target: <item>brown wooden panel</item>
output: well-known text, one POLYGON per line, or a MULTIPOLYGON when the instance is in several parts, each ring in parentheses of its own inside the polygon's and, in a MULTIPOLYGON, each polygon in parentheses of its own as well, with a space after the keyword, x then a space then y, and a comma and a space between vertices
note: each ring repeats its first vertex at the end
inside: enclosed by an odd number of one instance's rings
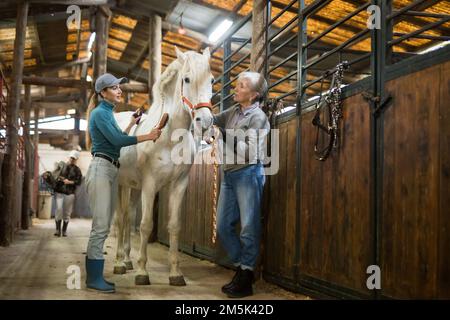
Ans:
POLYGON ((284 228, 285 238, 285 247, 284 245, 285 257, 284 261, 286 268, 285 273, 285 277, 292 279, 294 278, 295 266, 296 263, 295 258, 295 253, 297 244, 296 241, 296 219, 297 215, 296 210, 296 200, 297 196, 296 191, 296 185, 297 179, 296 174, 297 170, 296 157, 296 141, 298 122, 296 118, 287 123, 287 151, 286 160, 287 158, 286 167, 286 191, 285 193, 286 209, 285 213, 286 217, 284 228))
POLYGON ((279 133, 279 172, 275 175, 267 176, 269 188, 265 194, 270 198, 264 213, 266 218, 264 252, 264 270, 271 274, 294 280, 295 251, 296 245, 295 241, 296 235, 296 145, 297 123, 297 119, 293 119, 288 122, 283 123, 277 126, 279 133))
POLYGON ((439 125, 440 129, 440 191, 439 242, 439 251, 438 292, 439 298, 450 299, 450 213, 450 125, 450 62, 441 65, 440 100, 440 121, 439 125))
POLYGON ((288 168, 287 165, 287 148, 288 137, 287 133, 288 123, 284 123, 280 125, 280 146, 279 150, 280 164, 280 168, 278 173, 279 177, 279 196, 274 205, 277 207, 275 224, 276 228, 276 242, 275 253, 278 272, 279 271, 284 277, 288 271, 285 264, 285 258, 286 236, 285 232, 286 214, 286 181, 288 168))
POLYGON ((386 111, 384 117, 384 159, 381 243, 382 290, 384 295, 399 298, 431 298, 436 297, 438 258, 439 194, 439 92, 440 66, 434 66, 422 71, 398 78, 387 83, 387 90, 394 96, 394 103, 386 111))
POLYGON ((373 250, 373 228, 370 209, 370 113, 368 105, 361 95, 356 95, 345 100, 343 106, 343 116, 340 147, 323 163, 315 159, 313 150, 316 132, 311 122, 314 114, 311 112, 303 115, 301 126, 301 183, 300 234, 301 238, 300 249, 300 270, 301 274, 358 291, 364 294, 369 293, 366 287, 366 267, 372 264, 373 250))

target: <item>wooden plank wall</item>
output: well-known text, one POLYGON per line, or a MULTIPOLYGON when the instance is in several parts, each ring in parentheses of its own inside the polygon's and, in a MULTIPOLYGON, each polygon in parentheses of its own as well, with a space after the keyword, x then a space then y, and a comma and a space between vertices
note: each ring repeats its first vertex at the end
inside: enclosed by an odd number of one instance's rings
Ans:
POLYGON ((393 104, 387 108, 382 119, 384 128, 383 140, 382 189, 380 228, 376 230, 375 216, 372 210, 370 140, 370 112, 368 104, 360 94, 347 98, 343 104, 344 116, 341 148, 325 162, 315 160, 313 154, 315 131, 311 123, 314 114, 310 112, 301 116, 300 164, 295 161, 295 133, 298 119, 294 118, 277 126, 280 131, 280 170, 278 175, 270 177, 265 244, 264 274, 272 281, 290 288, 313 291, 339 296, 355 296, 373 298, 374 294, 366 288, 366 268, 375 262, 375 246, 379 245, 379 260, 382 278, 380 296, 400 299, 421 298, 450 298, 450 292, 450 157, 450 61, 387 82, 387 91, 394 97, 393 104), (290 200, 298 195, 295 186, 295 171, 299 164, 301 173, 299 209, 290 200), (375 243, 374 231, 379 234, 379 242, 375 243))
POLYGON ((395 97, 394 105, 385 111, 384 124, 383 203, 382 213, 381 248, 383 295, 396 298, 450 298, 450 235, 450 94, 450 61, 415 73, 392 80, 387 83, 387 90, 395 97))
POLYGON ((264 239, 263 266, 264 273, 290 281, 294 280, 295 266, 295 238, 298 231, 296 228, 296 153, 297 119, 279 124, 276 129, 279 129, 279 169, 278 174, 267 177, 266 184, 268 191, 266 194, 269 198, 268 205, 265 205, 263 214, 266 222, 264 239))
MULTIPOLYGON (((189 176, 189 183, 183 201, 181 209, 180 249, 187 253, 212 260, 216 259, 216 246, 212 242, 212 203, 213 181, 213 165, 207 164, 193 164, 189 176)), ((160 192, 158 227, 158 238, 162 243, 169 244, 169 237, 167 229, 168 216, 167 207, 168 200, 167 191, 160 192)), ((209 148, 198 153, 195 161, 199 163, 202 158, 206 163, 211 163, 210 152, 209 148)), ((220 189, 220 173, 217 178, 218 190, 220 189)))
MULTIPOLYGON (((382 118, 384 130, 383 140, 382 189, 380 228, 376 230, 375 215, 372 211, 371 138, 370 107, 360 93, 345 99, 343 106, 344 114, 340 149, 324 162, 316 161, 313 150, 316 131, 311 123, 313 112, 303 114, 301 118, 294 117, 275 126, 280 130, 280 166, 278 174, 267 177, 263 210, 265 226, 261 257, 263 275, 268 280, 295 290, 312 290, 326 295, 374 298, 374 292, 367 289, 367 267, 375 263, 377 245, 382 278, 380 296, 395 298, 450 298, 450 174, 450 61, 387 82, 387 91, 393 95, 393 104, 387 108, 382 118), (295 147, 299 132, 301 141, 299 153, 295 147), (300 166, 301 181, 297 181, 297 166, 300 166), (379 236, 379 241, 375 244, 375 231, 379 236)), ((188 253, 218 262, 223 261, 217 256, 218 248, 211 243, 211 210, 212 166, 194 165, 190 173, 190 182, 182 207, 181 249, 188 253)), ((160 207, 159 240, 168 243, 166 210, 160 207)), ((160 203, 164 207, 164 197, 160 203)))
POLYGON ((355 290, 362 294, 369 294, 366 285, 366 268, 373 263, 373 225, 371 220, 370 203, 370 111, 368 103, 358 94, 343 101, 343 116, 340 146, 337 152, 333 152, 327 160, 322 162, 315 159, 313 152, 316 135, 316 130, 312 125, 313 112, 303 115, 301 128, 302 132, 301 155, 300 244, 300 271, 302 275, 313 277, 317 279, 355 290))

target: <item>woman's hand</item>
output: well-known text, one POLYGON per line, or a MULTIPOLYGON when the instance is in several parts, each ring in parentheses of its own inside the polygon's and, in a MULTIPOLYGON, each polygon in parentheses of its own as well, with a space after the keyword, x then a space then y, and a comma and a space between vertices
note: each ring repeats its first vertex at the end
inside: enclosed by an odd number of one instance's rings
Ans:
POLYGON ((142 114, 136 116, 132 115, 130 120, 129 127, 131 127, 139 123, 140 120, 142 116, 142 114))
POLYGON ((154 128, 148 135, 148 140, 156 141, 160 136, 162 131, 160 129, 156 128, 154 128))

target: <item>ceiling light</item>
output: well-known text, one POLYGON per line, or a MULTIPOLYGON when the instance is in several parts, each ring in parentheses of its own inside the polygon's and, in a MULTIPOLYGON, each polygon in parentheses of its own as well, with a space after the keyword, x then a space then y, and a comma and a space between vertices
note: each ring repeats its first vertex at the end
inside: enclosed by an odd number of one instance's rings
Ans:
POLYGON ((229 30, 233 23, 231 20, 226 19, 220 23, 217 27, 210 35, 208 39, 212 42, 216 42, 217 41, 229 30))

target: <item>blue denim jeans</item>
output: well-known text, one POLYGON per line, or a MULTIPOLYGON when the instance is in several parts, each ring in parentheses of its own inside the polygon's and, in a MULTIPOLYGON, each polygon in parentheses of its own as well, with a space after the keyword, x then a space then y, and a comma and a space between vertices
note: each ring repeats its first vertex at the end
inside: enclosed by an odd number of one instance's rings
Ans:
POLYGON ((263 166, 260 164, 255 164, 238 170, 229 172, 225 171, 223 175, 218 203, 217 230, 218 236, 228 255, 232 263, 236 266, 240 265, 242 269, 254 270, 259 253, 261 233, 261 203, 265 178, 263 174, 263 166), (241 226, 240 234, 238 237, 235 227, 240 220, 241 226))
POLYGON ((95 157, 91 162, 86 177, 86 184, 90 208, 93 215, 92 227, 87 248, 87 258, 99 260, 103 259, 103 249, 104 243, 109 233, 115 210, 118 188, 118 169, 111 163, 104 158, 95 157))

